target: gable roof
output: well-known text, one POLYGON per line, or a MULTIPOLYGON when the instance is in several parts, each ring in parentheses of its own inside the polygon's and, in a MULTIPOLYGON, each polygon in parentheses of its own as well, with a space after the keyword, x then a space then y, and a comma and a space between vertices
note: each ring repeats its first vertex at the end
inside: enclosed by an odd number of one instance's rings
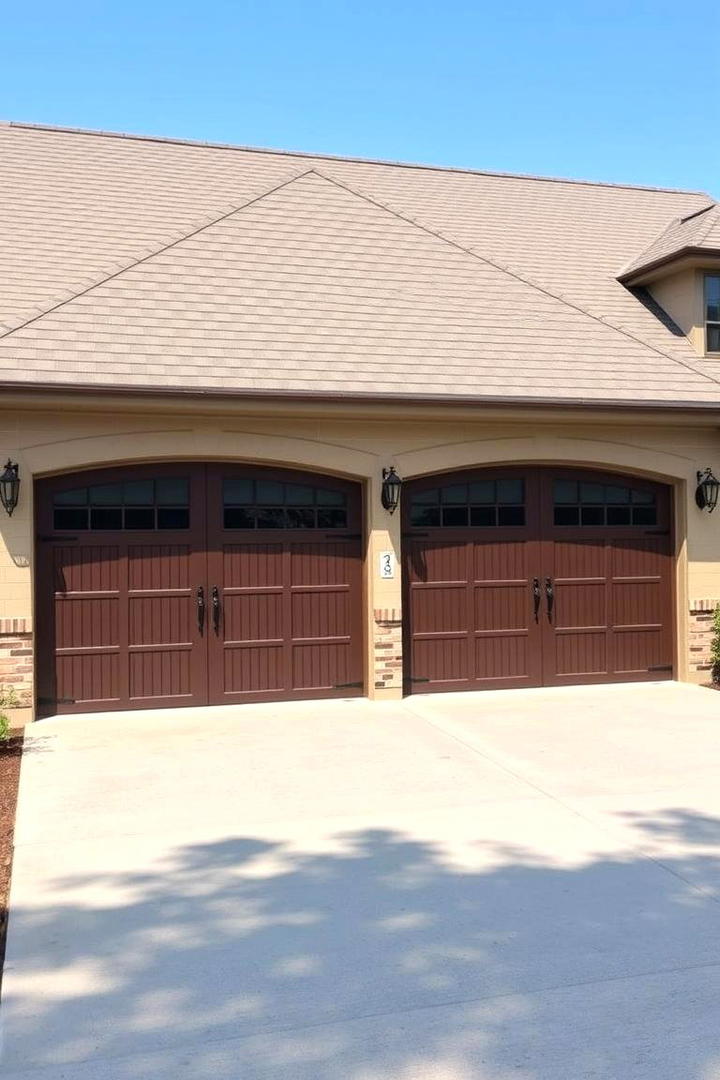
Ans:
POLYGON ((706 208, 708 195, 497 175, 9 125, 0 129, 3 255, 0 261, 0 380, 8 384, 362 395, 664 403, 720 403, 720 381, 679 333, 614 279, 620 265, 648 245, 670 219, 706 208))
POLYGON ((674 219, 641 255, 631 261, 623 270, 619 277, 623 281, 675 259, 684 254, 694 252, 703 252, 720 254, 720 207, 716 204, 711 204, 698 211, 683 218, 674 219))

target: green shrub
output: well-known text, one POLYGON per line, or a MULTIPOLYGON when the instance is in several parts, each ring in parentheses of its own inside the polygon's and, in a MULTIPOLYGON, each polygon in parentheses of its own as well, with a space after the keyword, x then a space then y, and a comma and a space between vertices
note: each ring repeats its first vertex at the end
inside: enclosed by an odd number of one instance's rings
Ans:
MULTIPOLYGON (((16 693, 13 688, 0 687, 0 709, 7 708, 15 708, 20 704, 16 693)), ((0 712, 0 743, 8 741, 10 737, 10 722, 8 717, 4 713, 0 712)))
POLYGON ((720 682, 720 604, 715 609, 713 619, 713 630, 711 646, 712 674, 713 681, 720 682))

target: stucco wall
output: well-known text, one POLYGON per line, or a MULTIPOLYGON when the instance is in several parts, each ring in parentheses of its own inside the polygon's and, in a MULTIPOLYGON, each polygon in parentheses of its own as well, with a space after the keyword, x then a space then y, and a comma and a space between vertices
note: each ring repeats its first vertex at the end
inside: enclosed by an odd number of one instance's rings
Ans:
POLYGON ((704 312, 703 272, 694 267, 688 267, 674 274, 664 276, 650 283, 647 287, 655 299, 686 335, 699 355, 704 355, 705 350, 704 331, 704 312))
POLYGON ((366 407, 364 416, 329 405, 294 416, 281 407, 263 415, 261 407, 183 405, 151 406, 118 401, 110 408, 96 401, 75 412, 67 408, 16 408, 0 412, 0 455, 19 461, 22 484, 20 503, 12 519, 0 511, 0 618, 32 620, 34 559, 33 522, 32 477, 86 467, 157 459, 238 460, 289 465, 357 478, 365 484, 367 540, 365 607, 367 627, 367 683, 369 693, 391 697, 401 692, 401 670, 384 664, 379 678, 376 642, 392 640, 396 659, 396 634, 388 637, 388 622, 397 621, 401 607, 400 565, 391 581, 379 577, 379 555, 386 550, 400 555, 400 515, 389 516, 379 503, 381 468, 394 463, 403 478, 476 465, 517 462, 564 463, 605 467, 664 479, 675 486, 678 569, 678 673, 681 678, 703 679, 707 673, 690 670, 689 615, 694 598, 720 598, 720 510, 713 515, 699 512, 693 501, 696 471, 711 465, 720 476, 720 441, 716 427, 708 418, 659 422, 647 416, 613 418, 594 413, 541 415, 438 410, 411 417, 409 410, 366 407))

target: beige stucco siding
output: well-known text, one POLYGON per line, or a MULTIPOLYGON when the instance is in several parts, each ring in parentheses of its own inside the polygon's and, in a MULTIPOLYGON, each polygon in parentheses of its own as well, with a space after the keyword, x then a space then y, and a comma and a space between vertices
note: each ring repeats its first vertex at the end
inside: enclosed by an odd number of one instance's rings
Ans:
POLYGON ((664 276, 652 282, 648 287, 654 298, 689 339, 696 353, 701 356, 705 354, 703 300, 703 272, 695 267, 689 267, 676 273, 664 276))
POLYGON ((374 629, 380 612, 389 620, 401 611, 400 515, 389 516, 380 504, 381 468, 393 463, 404 478, 457 468, 498 463, 571 463, 632 472, 665 480, 674 486, 676 499, 678 675, 699 678, 688 665, 690 600, 720 598, 720 510, 712 516, 697 510, 693 499, 696 471, 711 466, 720 475, 720 434, 712 417, 660 419, 646 415, 552 414, 472 410, 412 412, 402 406, 354 408, 328 405, 299 407, 238 404, 154 403, 119 400, 110 407, 100 399, 73 408, 45 405, 43 409, 20 403, 0 411, 0 455, 19 461, 22 484, 20 503, 12 518, 0 512, 0 619, 33 620, 33 566, 38 556, 33 539, 33 477, 88 467, 154 460, 242 460, 299 467, 358 479, 364 484, 367 538, 364 601, 367 632, 367 682, 369 694, 398 695, 401 688, 401 674, 383 689, 374 687, 374 629), (390 550, 396 553, 398 569, 393 580, 380 579, 378 561, 380 552, 390 550))

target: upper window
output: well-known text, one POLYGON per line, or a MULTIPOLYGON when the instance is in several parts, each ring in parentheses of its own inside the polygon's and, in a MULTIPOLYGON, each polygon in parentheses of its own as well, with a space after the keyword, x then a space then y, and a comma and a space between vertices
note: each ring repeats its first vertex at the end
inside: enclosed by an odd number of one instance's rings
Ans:
POLYGON ((237 477, 225 477, 223 483, 224 529, 337 529, 347 528, 348 522, 347 499, 345 492, 311 485, 237 477))
POLYGON ((53 501, 54 529, 91 530, 166 530, 185 529, 189 528, 189 482, 187 477, 168 476, 157 478, 86 486, 57 492, 53 501))
POLYGON ((509 478, 483 480, 478 482, 458 483, 423 490, 412 496, 410 507, 410 522, 412 526, 443 527, 482 527, 523 526, 525 522, 525 502, 524 483, 522 479, 509 478))
POLYGON ((564 480, 554 480, 554 524, 562 526, 617 526, 636 525, 655 526, 657 522, 657 511, 656 498, 652 491, 633 488, 624 485, 564 480))
POLYGON ((720 275, 705 274, 705 284, 704 311, 706 346, 706 353, 720 353, 720 275))

